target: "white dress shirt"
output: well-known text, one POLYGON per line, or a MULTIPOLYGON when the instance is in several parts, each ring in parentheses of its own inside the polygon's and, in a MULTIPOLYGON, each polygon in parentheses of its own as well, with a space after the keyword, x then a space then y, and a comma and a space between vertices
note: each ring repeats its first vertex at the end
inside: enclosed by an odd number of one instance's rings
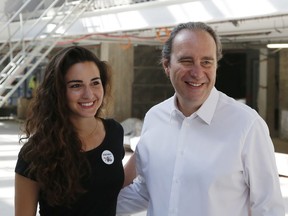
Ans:
POLYGON ((121 191, 118 200, 117 213, 122 214, 133 213, 143 210, 147 207, 147 216, 280 216, 284 216, 285 212, 280 187, 273 146, 266 123, 255 111, 246 105, 238 102, 213 88, 208 98, 198 111, 187 118, 180 112, 175 104, 176 100, 174 96, 150 109, 146 114, 140 140, 136 149, 136 160, 139 177, 132 184, 121 191))

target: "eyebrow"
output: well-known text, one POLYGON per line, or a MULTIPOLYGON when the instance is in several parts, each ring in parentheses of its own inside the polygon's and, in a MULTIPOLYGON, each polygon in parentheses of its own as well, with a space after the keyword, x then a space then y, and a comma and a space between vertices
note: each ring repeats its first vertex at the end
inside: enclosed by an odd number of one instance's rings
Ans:
MULTIPOLYGON (((67 84, 72 83, 83 83, 83 81, 81 80, 71 80, 67 82, 67 84)), ((96 77, 92 79, 91 80, 91 81, 100 80, 100 77, 96 77)))
MULTIPOLYGON (((185 60, 192 60, 195 58, 188 56, 184 56, 179 58, 178 57, 178 61, 185 60)), ((200 59, 204 60, 215 60, 215 58, 207 56, 205 56, 200 59)))
POLYGON ((216 58, 212 57, 206 56, 208 57, 204 57, 201 59, 210 60, 216 60, 214 59, 216 58))

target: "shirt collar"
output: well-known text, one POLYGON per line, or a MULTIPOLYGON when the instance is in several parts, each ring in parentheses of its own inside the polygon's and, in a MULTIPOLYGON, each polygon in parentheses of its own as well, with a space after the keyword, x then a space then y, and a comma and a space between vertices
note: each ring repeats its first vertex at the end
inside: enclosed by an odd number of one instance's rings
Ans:
POLYGON ((186 118, 185 117, 182 112, 178 109, 177 102, 176 92, 172 97, 170 101, 170 107, 171 105, 170 109, 171 107, 170 111, 171 109, 170 116, 170 123, 174 117, 175 118, 177 119, 177 116, 181 118, 182 119, 186 118))
POLYGON ((212 120, 213 116, 215 112, 219 97, 219 92, 215 89, 217 88, 213 87, 207 99, 206 100, 202 105, 196 112, 197 115, 204 121, 208 124, 210 124, 212 120))
MULTIPOLYGON (((213 87, 207 99, 206 100, 198 110, 190 116, 196 115, 199 116, 202 120, 208 124, 212 123, 211 122, 216 109, 216 107, 219 97, 219 92, 215 89, 217 88, 213 87)), ((174 116, 179 116, 184 119, 185 117, 182 113, 178 108, 177 105, 177 101, 176 94, 174 94, 172 102, 171 106, 170 121, 173 117, 174 116)))

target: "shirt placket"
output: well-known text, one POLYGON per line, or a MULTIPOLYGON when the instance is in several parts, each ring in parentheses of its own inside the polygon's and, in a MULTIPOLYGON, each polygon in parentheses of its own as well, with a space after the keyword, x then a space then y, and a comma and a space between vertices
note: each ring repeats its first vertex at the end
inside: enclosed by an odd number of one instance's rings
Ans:
POLYGON ((179 133, 179 137, 177 145, 176 158, 174 168, 173 178, 172 182, 170 198, 169 205, 169 210, 168 215, 170 216, 174 216, 179 215, 179 201, 182 181, 181 177, 183 172, 183 166, 184 160, 183 162, 184 152, 184 148, 185 140, 187 143, 186 136, 187 138, 187 133, 189 133, 189 119, 185 118, 182 123, 179 133))

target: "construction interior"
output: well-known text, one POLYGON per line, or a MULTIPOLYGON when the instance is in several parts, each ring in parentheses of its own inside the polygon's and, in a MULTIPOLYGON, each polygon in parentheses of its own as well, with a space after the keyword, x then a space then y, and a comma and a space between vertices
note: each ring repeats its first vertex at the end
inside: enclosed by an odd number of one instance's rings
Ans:
POLYGON ((267 44, 283 44, 288 42, 288 5, 286 0, 256 0, 252 1, 204 0, 80 0, 21 0, 13 1, 3 0, 0 4, 0 56, 0 116, 16 116, 20 119, 24 119, 31 94, 28 87, 31 77, 36 77, 38 82, 42 81, 43 71, 49 59, 59 48, 75 44, 88 47, 103 59, 111 63, 114 70, 114 98, 108 114, 120 121, 130 118, 137 118, 142 119, 146 111, 153 105, 173 94, 173 90, 164 75, 159 62, 161 47, 172 29, 178 23, 190 21, 203 21, 209 24, 217 31, 221 38, 224 56, 219 65, 216 87, 234 98, 242 101, 258 111, 267 122, 273 137, 288 138, 288 78, 287 74, 288 66, 288 49, 282 48, 267 48, 267 44))
MULTIPOLYGON (((288 16, 288 4, 286 0, 143 0, 15 0, 0 0, 0 119, 15 119, 21 121, 25 119, 32 95, 29 89, 29 84, 35 76, 38 85, 43 78, 43 74, 48 61, 55 52, 64 47, 74 45, 78 45, 87 47, 103 60, 109 61, 113 69, 113 97, 106 114, 122 122, 129 119, 143 120, 144 115, 150 107, 171 96, 174 92, 169 80, 165 77, 162 67, 159 63, 162 46, 174 26, 182 22, 195 21, 202 21, 210 24, 220 36, 223 47, 223 57, 219 63, 216 84, 217 89, 257 110, 267 123, 274 142, 276 152, 283 154, 284 164, 288 164, 288 16), (284 45, 270 48, 268 44, 278 44, 284 45)), ((288 169, 282 167, 284 182, 287 178, 288 169)), ((4 137, 9 134, 6 130, 0 141, 5 145, 4 137)), ((0 125, 4 129, 5 122, 0 125)))

